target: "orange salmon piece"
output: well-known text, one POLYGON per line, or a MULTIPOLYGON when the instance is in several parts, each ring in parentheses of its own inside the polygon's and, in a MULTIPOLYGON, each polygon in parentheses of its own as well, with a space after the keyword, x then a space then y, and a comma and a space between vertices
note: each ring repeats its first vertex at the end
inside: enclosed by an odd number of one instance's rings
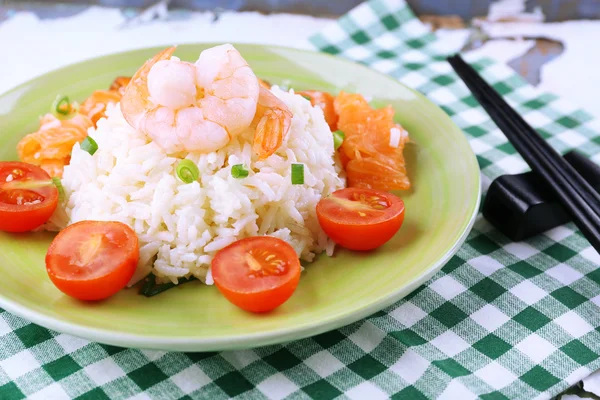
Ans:
POLYGON ((337 130, 337 124, 338 116, 335 110, 334 105, 334 96, 326 92, 318 91, 314 91, 306 91, 298 92, 298 94, 308 97, 310 101, 313 106, 317 106, 322 109, 325 119, 329 126, 332 132, 337 130))
POLYGON ((61 178, 65 167, 70 162, 70 156, 66 163, 61 160, 48 160, 39 166, 48 173, 52 177, 56 177, 61 178))
POLYGON ((117 91, 111 91, 99 90, 94 92, 91 96, 86 99, 80 107, 80 113, 88 116, 93 121, 94 127, 99 119, 105 117, 105 113, 108 103, 118 103, 121 99, 122 95, 117 91))
POLYGON ((127 86, 131 79, 130 77, 121 76, 116 78, 115 78, 108 90, 100 90, 94 91, 92 95, 87 98, 80 107, 80 113, 84 114, 91 118, 92 121, 95 127, 98 120, 106 116, 105 113, 108 103, 119 103, 127 86))
POLYGON ((394 111, 390 106, 379 109, 373 109, 362 95, 342 92, 334 99, 334 107, 338 117, 337 128, 344 132, 345 138, 339 150, 342 162, 347 174, 348 186, 369 188, 388 191, 395 190, 405 190, 410 188, 410 182, 407 175, 405 159, 403 153, 404 147, 409 138, 405 130, 393 121, 394 111), (398 147, 390 146, 390 137, 393 128, 398 129, 399 134, 398 147))
POLYGON ((64 166, 69 164, 72 147, 77 143, 82 141, 87 135, 87 130, 91 127, 95 127, 97 122, 100 118, 105 117, 105 113, 108 103, 118 103, 121 99, 126 88, 132 77, 119 76, 115 79, 108 90, 97 90, 81 104, 78 114, 69 119, 59 120, 52 114, 46 114, 40 120, 40 126, 39 130, 24 137, 17 145, 18 156, 21 161, 38 165, 52 176, 61 177, 63 172, 64 166))
POLYGON ((70 160, 71 151, 74 144, 82 141, 87 135, 87 129, 93 126, 92 120, 85 115, 79 114, 68 120, 59 120, 50 113, 41 118, 41 125, 39 130, 33 133, 27 135, 20 140, 17 146, 18 157, 21 161, 30 163, 41 167, 54 176, 61 177, 64 166, 68 164, 70 160))
POLYGON ((121 76, 116 78, 115 79, 109 88, 109 91, 117 92, 122 96, 124 92, 126 87, 132 78, 130 77, 121 76))

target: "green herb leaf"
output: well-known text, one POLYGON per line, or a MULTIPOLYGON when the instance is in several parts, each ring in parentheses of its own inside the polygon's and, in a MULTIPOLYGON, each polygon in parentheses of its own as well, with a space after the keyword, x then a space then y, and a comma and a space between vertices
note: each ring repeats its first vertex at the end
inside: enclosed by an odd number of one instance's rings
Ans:
POLYGON ((231 171, 232 177, 237 178, 243 178, 248 176, 249 175, 249 171, 245 169, 244 165, 242 164, 235 164, 237 165, 233 165, 231 171))
POLYGON ((310 101, 312 100, 310 96, 302 94, 301 96, 309 101, 310 101))
POLYGON ((147 278, 144 278, 143 284, 140 289, 139 294, 146 295, 155 285, 156 287, 156 276, 152 273, 150 273, 150 274, 145 277, 147 278))
POLYGON ((65 198, 65 193, 64 188, 61 182, 60 178, 56 177, 52 177, 52 181, 53 183, 56 187, 58 191, 59 196, 59 200, 61 203, 64 202, 65 198))
POLYGON ((193 276, 186 278, 178 278, 179 283, 176 285, 170 282, 162 284, 156 284, 156 276, 151 273, 144 279, 143 284, 140 289, 139 294, 143 295, 146 297, 152 297, 172 288, 198 279, 193 276))
POLYGON ((292 184, 296 185, 299 184, 304 184, 304 164, 292 164, 291 169, 291 178, 292 184))
POLYGON ((334 146, 335 150, 339 149, 339 148, 342 144, 345 138, 345 133, 340 130, 335 130, 337 131, 333 132, 334 146))
POLYGON ((184 159, 179 162, 176 168, 177 175, 183 182, 188 184, 198 180, 200 173, 198 168, 195 163, 188 159, 184 159))
POLYGON ((98 145, 94 139, 89 136, 87 136, 81 143, 80 145, 81 149, 87 152, 91 155, 94 155, 95 153, 98 149, 98 145))

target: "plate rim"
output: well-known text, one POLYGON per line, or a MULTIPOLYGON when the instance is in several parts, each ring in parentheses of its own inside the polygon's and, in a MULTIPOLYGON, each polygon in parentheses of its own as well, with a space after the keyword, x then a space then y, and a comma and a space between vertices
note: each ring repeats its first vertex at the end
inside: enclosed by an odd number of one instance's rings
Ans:
MULTIPOLYGON (((402 299, 428 280, 444 266, 463 244, 471 231, 479 213, 482 192, 480 170, 474 153, 462 129, 436 104, 424 95, 393 77, 354 61, 326 53, 316 51, 285 46, 254 43, 230 42, 235 46, 250 46, 269 49, 279 49, 292 52, 313 54, 352 64, 357 67, 376 73, 405 88, 418 97, 422 101, 428 102, 440 111, 456 130, 463 133, 461 137, 466 143, 471 157, 477 170, 477 193, 472 212, 460 235, 449 250, 441 256, 439 260, 407 284, 383 297, 358 309, 337 313, 312 323, 297 325, 291 328, 237 335, 221 336, 205 338, 194 336, 169 337, 118 332, 113 330, 94 328, 48 316, 38 311, 33 310, 15 301, 6 298, 0 292, 0 307, 9 312, 45 328, 79 337, 94 342, 130 348, 176 351, 220 351, 253 348, 299 340, 333 330, 350 324, 365 318, 402 299)), ((18 91, 44 76, 99 59, 137 52, 163 48, 165 46, 153 46, 125 50, 84 59, 37 75, 20 84, 0 93, 2 97, 18 91)), ((194 42, 179 44, 183 46, 206 45, 217 45, 223 42, 194 42)))

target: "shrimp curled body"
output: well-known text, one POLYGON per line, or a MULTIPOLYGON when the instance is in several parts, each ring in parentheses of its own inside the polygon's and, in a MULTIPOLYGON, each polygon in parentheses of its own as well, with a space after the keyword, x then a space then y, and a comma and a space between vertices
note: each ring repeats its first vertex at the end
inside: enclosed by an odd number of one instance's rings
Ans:
POLYGON ((121 109, 126 120, 132 127, 143 132, 168 153, 183 151, 211 152, 223 147, 234 137, 249 127, 255 117, 259 93, 258 80, 247 63, 233 46, 227 44, 204 50, 194 64, 171 57, 176 47, 165 49, 144 64, 133 77, 126 89, 121 104, 121 109))

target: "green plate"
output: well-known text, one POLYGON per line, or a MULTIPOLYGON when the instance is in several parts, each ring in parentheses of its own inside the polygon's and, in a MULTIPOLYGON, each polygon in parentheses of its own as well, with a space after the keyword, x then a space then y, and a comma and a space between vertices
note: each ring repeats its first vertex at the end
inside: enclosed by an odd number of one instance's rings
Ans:
MULTIPOLYGON (((274 83, 287 83, 297 89, 318 89, 336 92, 340 90, 355 91, 371 97, 375 106, 391 104, 396 111, 397 119, 409 132, 413 143, 407 147, 407 163, 414 189, 400 194, 406 203, 406 219, 399 233, 387 244, 374 252, 364 253, 337 250, 334 257, 321 256, 306 268, 296 292, 289 301, 272 313, 261 315, 246 313, 227 302, 216 289, 193 282, 151 298, 140 297, 135 289, 124 290, 106 301, 95 303, 79 302, 64 295, 53 286, 45 272, 44 257, 53 236, 47 233, 17 235, 0 233, 0 306, 13 313, 48 328, 103 343, 120 346, 185 351, 201 351, 246 348, 290 341, 332 330, 365 317, 397 301, 431 278, 458 249, 468 234, 479 207, 480 185, 478 164, 463 134, 445 113, 420 94, 404 86, 394 79, 357 64, 324 54, 279 47, 239 44, 237 47, 259 76, 274 83)), ((80 102, 95 89, 107 88, 116 76, 133 74, 142 63, 156 53, 159 47, 120 53, 86 61, 43 75, 0 96, 0 160, 17 160, 15 146, 22 136, 37 129, 39 116, 47 112, 57 93, 65 94, 80 102)), ((214 44, 181 45, 175 54, 184 60, 196 60, 201 50, 214 44)))

